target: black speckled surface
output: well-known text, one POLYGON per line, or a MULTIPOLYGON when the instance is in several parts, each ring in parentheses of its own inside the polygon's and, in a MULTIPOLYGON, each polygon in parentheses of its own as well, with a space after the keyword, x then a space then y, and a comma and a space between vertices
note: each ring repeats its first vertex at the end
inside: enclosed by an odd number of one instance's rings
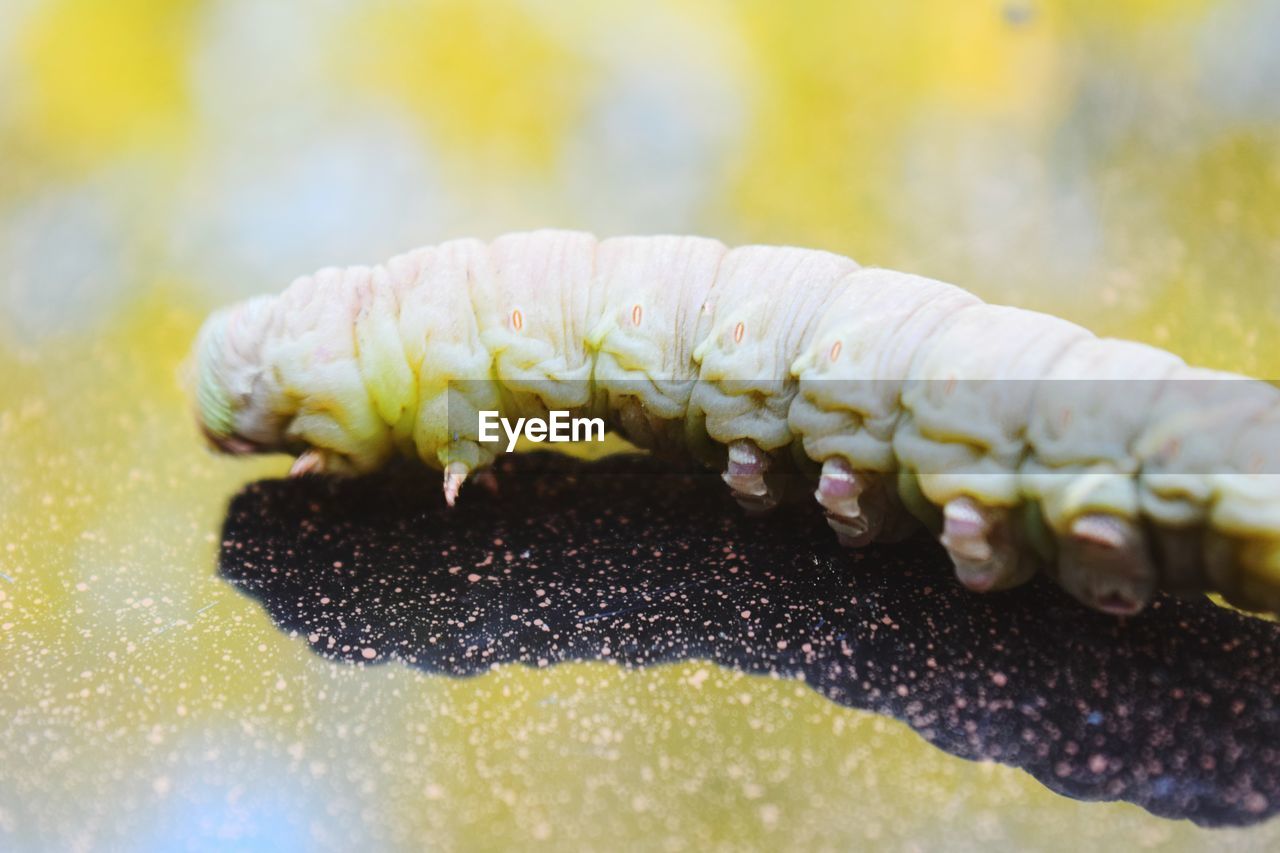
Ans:
POLYGON ((260 601, 275 623, 325 658, 362 663, 394 660, 434 673, 466 677, 508 663, 550 667, 565 660, 606 659, 637 668, 672 660, 703 659, 744 672, 798 678, 834 702, 901 719, 936 747, 967 759, 988 759, 1022 768, 1052 790, 1080 800, 1128 800, 1158 815, 1210 826, 1255 824, 1280 810, 1280 668, 1277 664, 1278 625, 1197 601, 1160 597, 1140 616, 1124 621, 1087 611, 1046 581, 990 597, 971 594, 954 582, 942 550, 926 539, 854 552, 839 549, 817 510, 787 507, 762 520, 744 517, 713 473, 667 471, 650 458, 619 456, 591 464, 551 454, 504 458, 497 496, 472 486, 452 512, 441 504, 436 478, 412 469, 359 480, 260 481, 244 489, 231 503, 222 537, 219 568, 224 577, 260 601))

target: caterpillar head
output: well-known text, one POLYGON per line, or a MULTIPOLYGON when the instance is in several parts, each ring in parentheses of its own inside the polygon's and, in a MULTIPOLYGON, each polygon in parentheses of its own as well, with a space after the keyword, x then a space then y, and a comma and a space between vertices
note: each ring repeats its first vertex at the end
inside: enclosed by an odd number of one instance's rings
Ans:
POLYGON ((197 424, 213 447, 222 452, 236 454, 275 452, 284 449, 283 428, 287 420, 283 397, 264 357, 264 353, 276 299, 264 295, 216 312, 205 322, 198 336, 193 356, 193 378, 197 424))

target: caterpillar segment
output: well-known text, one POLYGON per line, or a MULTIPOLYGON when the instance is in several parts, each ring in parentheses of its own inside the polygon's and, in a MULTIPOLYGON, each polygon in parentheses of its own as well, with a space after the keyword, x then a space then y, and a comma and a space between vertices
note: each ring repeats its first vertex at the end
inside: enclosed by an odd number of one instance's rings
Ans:
POLYGON ((844 278, 842 291, 818 320, 812 342, 790 367, 799 389, 788 416, 791 431, 800 439, 805 455, 823 465, 816 497, 827 513, 828 521, 844 544, 857 547, 878 539, 899 538, 910 525, 893 477, 898 468, 892 440, 901 414, 900 396, 917 350, 953 312, 980 302, 960 288, 918 277, 876 269, 864 269, 844 278))
POLYGON ((915 475, 924 498, 943 508, 944 525, 941 540, 950 553, 961 582, 978 591, 1005 589, 1030 579, 1037 567, 1037 556, 1023 539, 1016 516, 1023 502, 1019 467, 1027 454, 1026 420, 1038 382, 1058 355, 1075 341, 1089 336, 1085 329, 1055 318, 1041 318, 1018 309, 979 304, 962 307, 939 326, 917 352, 902 391, 903 418, 894 432, 894 451, 900 465, 915 475))
POLYGON ((598 401, 597 406, 630 442, 665 453, 691 449, 707 460, 717 456, 698 436, 706 436, 697 420, 687 418, 690 398, 699 375, 693 351, 709 334, 715 317, 713 291, 719 267, 728 250, 721 242, 705 238, 664 236, 656 237, 619 237, 601 241, 596 250, 596 274, 591 288, 589 313, 595 320, 585 341, 596 357, 592 377, 598 401))
POLYGON ((798 385, 789 368, 813 334, 815 321, 839 294, 844 276, 858 269, 855 262, 831 253, 791 248, 748 246, 729 250, 718 267, 710 298, 713 320, 692 354, 698 377, 689 400, 689 414, 710 439, 729 448, 724 478, 736 500, 751 512, 763 512, 777 505, 781 497, 777 489, 764 475, 775 463, 770 455, 789 446, 793 440, 787 417, 798 385))
MULTIPOLYGON (((1075 342, 1058 357, 1036 389, 1027 427, 1028 445, 1034 449, 1020 468, 1024 495, 1037 501, 1040 518, 1060 546, 1050 567, 1061 585, 1082 601, 1098 609, 1119 614, 1135 613, 1145 604, 1158 584, 1154 547, 1144 527, 1138 497, 1138 476, 1142 462, 1132 448, 1142 435, 1146 415, 1169 378, 1185 366, 1180 359, 1164 351, 1131 342, 1089 337, 1075 342)), ((1199 574, 1198 561, 1177 553, 1170 561, 1181 561, 1188 573, 1199 574)), ((1199 585, 1170 584, 1171 588, 1194 588, 1199 585)))
POLYGON ((661 452, 685 452, 720 468, 728 490, 750 512, 764 512, 789 496, 789 483, 802 477, 841 543, 853 547, 902 538, 923 524, 940 538, 961 583, 978 592, 1005 589, 1043 571, 1089 607, 1119 615, 1138 612, 1157 588, 1187 594, 1213 590, 1245 608, 1280 612, 1280 391, 1257 380, 1189 367, 1174 355, 1135 343, 1096 338, 1085 329, 1047 315, 984 303, 954 285, 889 270, 867 269, 829 252, 758 246, 734 248, 700 237, 623 237, 601 240, 579 232, 537 231, 484 241, 456 240, 398 255, 382 266, 327 269, 295 281, 278 297, 260 297, 213 314, 196 344, 198 424, 213 447, 227 453, 286 452, 296 456, 292 475, 370 472, 396 456, 415 457, 441 471, 444 498, 451 506, 468 480, 483 478, 501 445, 480 439, 479 412, 496 410, 503 418, 544 417, 553 409, 602 418, 634 443, 661 452))

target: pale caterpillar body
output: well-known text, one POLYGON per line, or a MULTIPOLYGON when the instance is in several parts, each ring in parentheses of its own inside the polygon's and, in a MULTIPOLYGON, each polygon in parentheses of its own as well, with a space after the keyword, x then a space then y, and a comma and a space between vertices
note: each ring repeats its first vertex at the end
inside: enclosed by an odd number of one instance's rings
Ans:
POLYGON ((749 246, 732 249, 701 237, 619 237, 600 241, 585 233, 549 230, 419 248, 377 266, 326 270, 295 280, 279 297, 259 297, 214 314, 201 331, 196 354, 198 422, 215 447, 233 453, 284 451, 299 455, 292 472, 360 473, 377 469, 394 456, 414 457, 443 471, 445 496, 451 505, 467 477, 485 470, 502 447, 478 440, 480 411, 514 417, 564 410, 596 415, 641 447, 689 452, 724 469, 724 479, 745 507, 763 511, 776 503, 789 481, 807 477, 836 534, 851 547, 907 534, 919 519, 938 533, 966 587, 983 591, 1015 585, 1042 567, 1085 604, 1119 614, 1140 610, 1158 585, 1176 591, 1211 589, 1248 608, 1280 611, 1280 391, 1263 381, 1190 367, 1170 353, 1137 343, 1097 338, 1082 327, 1047 315, 985 303, 954 285, 889 270, 864 268, 838 254, 787 247, 749 246))

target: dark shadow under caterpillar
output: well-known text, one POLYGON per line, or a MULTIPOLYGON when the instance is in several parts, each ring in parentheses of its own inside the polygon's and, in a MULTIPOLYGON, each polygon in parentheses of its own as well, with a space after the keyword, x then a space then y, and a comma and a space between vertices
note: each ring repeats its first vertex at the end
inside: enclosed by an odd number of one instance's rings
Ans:
POLYGON ((834 702, 900 719, 935 746, 953 755, 1019 767, 1059 794, 1082 800, 1125 800, 1165 818, 1186 818, 1203 826, 1249 825, 1280 811, 1280 626, 1197 600, 1157 594, 1146 611, 1124 621, 1085 611, 1045 579, 990 596, 970 596, 954 579, 944 550, 925 539, 849 552, 824 535, 823 520, 797 508, 781 507, 786 522, 760 526, 734 512, 718 476, 632 455, 587 464, 550 453, 500 458, 501 495, 480 491, 448 512, 419 472, 390 472, 347 480, 306 478, 255 482, 233 498, 225 521, 219 572, 262 604, 280 629, 317 637, 311 651, 337 661, 364 663, 364 648, 428 672, 467 677, 510 662, 533 666, 603 657, 631 667, 702 658, 736 670, 800 679, 834 702), (479 583, 466 578, 476 565, 488 565, 479 583))

